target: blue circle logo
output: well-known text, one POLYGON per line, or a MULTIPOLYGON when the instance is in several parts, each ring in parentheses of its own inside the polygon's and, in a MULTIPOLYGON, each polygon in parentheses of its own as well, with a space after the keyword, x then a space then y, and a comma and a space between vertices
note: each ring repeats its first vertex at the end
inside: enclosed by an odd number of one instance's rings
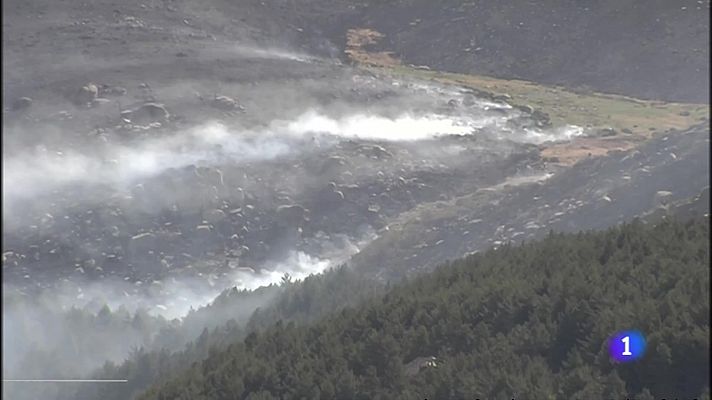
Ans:
POLYGON ((640 359, 644 354, 646 346, 646 340, 641 332, 633 330, 623 331, 614 334, 609 340, 609 353, 611 358, 619 362, 628 362, 640 359))

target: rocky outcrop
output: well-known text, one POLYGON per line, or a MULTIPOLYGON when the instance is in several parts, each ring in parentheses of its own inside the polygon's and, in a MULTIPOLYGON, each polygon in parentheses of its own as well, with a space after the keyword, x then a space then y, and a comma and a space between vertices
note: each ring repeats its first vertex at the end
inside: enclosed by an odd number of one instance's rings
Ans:
POLYGON ((158 122, 166 122, 170 116, 164 105, 156 103, 150 102, 129 110, 123 110, 121 113, 121 117, 125 120, 135 124, 141 124, 143 125, 158 122))
POLYGON ((89 105, 97 98, 99 93, 99 89, 97 85, 93 83, 88 83, 77 90, 73 97, 73 101, 78 105, 89 105))

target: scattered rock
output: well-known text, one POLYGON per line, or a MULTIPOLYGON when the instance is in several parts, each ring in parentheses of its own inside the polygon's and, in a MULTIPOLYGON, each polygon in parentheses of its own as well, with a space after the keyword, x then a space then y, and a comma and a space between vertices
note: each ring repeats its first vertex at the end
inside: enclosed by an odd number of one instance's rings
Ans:
POLYGON ((90 102, 90 106, 95 107, 107 104, 111 102, 111 100, 104 98, 95 98, 90 102))
POLYGON ((154 249, 156 245, 156 237, 153 233, 147 232, 145 233, 138 234, 131 237, 131 241, 129 247, 129 251, 134 254, 140 253, 145 254, 154 249))
POLYGON ((127 91, 124 87, 105 85, 101 85, 100 89, 99 90, 99 95, 102 96, 121 96, 126 95, 127 91))
POLYGON ((333 168, 346 165, 347 163, 345 159, 343 157, 339 156, 330 156, 323 162, 321 168, 321 172, 323 173, 333 168))
POLYGON ((221 95, 220 96, 216 95, 211 103, 213 107, 226 111, 230 111, 238 109, 243 109, 236 100, 230 97, 221 95))
POLYGON ((145 26, 144 22, 137 18, 132 16, 124 16, 122 25, 127 26, 133 28, 141 28, 145 26))
POLYGON ((137 241, 148 240, 155 237, 155 235, 149 232, 144 233, 138 234, 132 237, 131 240, 136 242, 137 241))
POLYGON ((469 95, 467 95, 463 97, 462 104, 467 107, 471 107, 475 105, 476 104, 476 100, 475 96, 469 95))
POLYGON ((394 155, 388 151, 383 147, 379 145, 360 145, 358 148, 358 152, 363 155, 369 157, 374 157, 378 159, 385 158, 390 158, 394 155))
POLYGON ((226 214, 221 210, 217 209, 213 209, 205 213, 204 214, 203 218, 208 222, 212 224, 218 223, 226 219, 226 214))
POLYGON ((170 115, 164 106, 161 104, 151 102, 144 104, 133 110, 125 110, 121 112, 121 117, 133 123, 146 124, 156 122, 164 122, 169 119, 170 115))
POLYGON ((551 126, 550 116, 546 113, 539 110, 535 110, 531 113, 531 117, 535 120, 536 127, 547 127, 551 126))
POLYGON ((616 130, 614 128, 606 127, 608 128, 603 128, 598 130, 598 136, 604 137, 608 137, 615 136, 618 134, 616 130))
POLYGON ((341 203, 344 200, 344 196, 343 192, 336 190, 328 190, 323 193, 323 194, 321 198, 326 204, 331 204, 333 205, 341 203))
POLYGON ((673 193, 669 191, 657 191, 653 199, 655 206, 662 205, 662 206, 666 206, 671 202, 673 197, 673 193))
POLYGON ((205 167, 199 167, 195 170, 195 174, 203 181, 207 184, 212 186, 221 187, 225 185, 223 174, 221 170, 217 168, 205 167))
POLYGON ((74 100, 77 105, 85 105, 89 104, 98 97, 99 89, 97 85, 93 83, 89 83, 86 85, 81 87, 74 96, 74 100))
POLYGON ((305 208, 299 205, 285 205, 277 207, 277 215, 280 221, 290 224, 299 224, 305 220, 308 212, 305 208))
POLYGON ((517 105, 516 108, 528 114, 532 114, 536 111, 535 110, 532 106, 528 105, 517 105))
POLYGON ((33 101, 31 98, 27 97, 20 97, 13 102, 11 106, 11 110, 14 111, 19 111, 27 109, 32 105, 33 101))

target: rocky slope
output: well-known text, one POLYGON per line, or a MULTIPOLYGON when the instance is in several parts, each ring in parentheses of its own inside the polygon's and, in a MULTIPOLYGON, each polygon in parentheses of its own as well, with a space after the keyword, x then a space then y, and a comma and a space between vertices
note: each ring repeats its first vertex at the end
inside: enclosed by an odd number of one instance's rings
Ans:
POLYGON ((520 79, 566 86, 668 101, 709 102, 709 1, 619 0, 576 2, 564 1, 478 1, 434 2, 422 0, 404 1, 380 2, 363 7, 355 24, 383 33, 382 47, 408 63, 428 66, 433 69, 520 79))
POLYGON ((449 258, 451 254, 461 254, 478 251, 509 242, 529 241, 541 237, 552 230, 574 232, 579 230, 600 229, 642 216, 654 222, 668 213, 679 215, 698 215, 709 213, 709 205, 702 200, 709 189, 709 125, 705 124, 684 131, 658 137, 632 151, 614 153, 607 156, 582 161, 571 168, 554 176, 531 174, 516 176, 492 187, 482 187, 473 193, 446 201, 423 204, 402 215, 400 220, 389 225, 390 231, 362 250, 355 258, 353 262, 368 268, 378 264, 378 260, 387 257, 392 261, 392 271, 381 271, 385 280, 404 273, 427 270, 449 258))
MULTIPOLYGON (((696 49, 700 39, 692 34, 705 24, 683 24, 695 19, 672 19, 673 35, 636 60, 620 58, 635 41, 626 35, 612 60, 582 65, 579 48, 563 42, 547 47, 554 64, 516 63, 537 36, 507 22, 517 12, 505 3, 451 4, 308 2, 212 1, 196 3, 185 0, 65 2, 34 0, 3 2, 3 290, 16 301, 36 297, 58 313, 74 304, 98 313, 104 303, 145 309, 171 317, 184 315, 190 307, 207 303, 227 287, 253 288, 322 271, 345 261, 367 276, 391 280, 431 268, 446 259, 502 243, 537 237, 550 229, 573 230, 605 227, 637 215, 654 215, 657 202, 695 209, 709 173, 708 123, 687 129, 706 119, 706 105, 649 102, 491 78, 442 74, 398 64, 418 63, 453 71, 489 72, 550 82, 559 75, 565 85, 589 84, 599 89, 657 98, 702 99, 706 85, 688 68, 699 68, 697 51, 678 67, 646 62, 684 41, 696 49), (364 50, 396 62, 390 70, 345 65, 348 30, 365 27, 386 35, 364 50), (490 33, 489 47, 470 49, 483 57, 457 56, 468 30, 453 32, 461 21, 490 33), (645 74, 625 68, 645 63, 645 74), (415 53, 415 43, 436 43, 415 53), (651 73, 664 77, 651 84, 651 73)), ((600 2, 591 24, 618 6, 600 2)), ((593 39, 564 33, 556 37, 587 45, 593 39)), ((559 3, 562 21, 582 11, 559 3)), ((604 44, 592 48, 591 57, 601 58, 604 44)), ((535 22, 543 11, 527 6, 535 22)), ((672 15, 672 8, 660 7, 662 17, 672 15)))

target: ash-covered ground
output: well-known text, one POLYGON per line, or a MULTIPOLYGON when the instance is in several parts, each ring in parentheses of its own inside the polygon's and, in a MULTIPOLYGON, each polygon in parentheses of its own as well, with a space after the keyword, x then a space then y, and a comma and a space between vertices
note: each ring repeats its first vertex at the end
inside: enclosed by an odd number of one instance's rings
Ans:
MULTIPOLYGON (((121 361, 132 348, 152 341, 140 334, 116 335, 102 330, 91 354, 63 342, 73 329, 62 316, 74 306, 100 315, 102 306, 175 319, 209 303, 226 288, 252 289, 280 282, 286 275, 298 279, 345 262, 378 279, 393 280, 487 246, 536 237, 551 229, 571 230, 603 227, 699 194, 709 175, 708 124, 681 135, 658 139, 637 152, 589 160, 568 169, 543 161, 541 147, 587 134, 575 125, 552 127, 539 115, 465 88, 360 70, 328 56, 339 51, 331 42, 309 43, 310 53, 276 40, 288 28, 259 23, 265 11, 254 5, 245 8, 247 17, 231 19, 213 9, 169 2, 68 4, 14 1, 3 3, 3 375, 21 379, 28 374, 27 353, 50 351, 66 376, 87 374, 106 360, 121 361)), ((257 295, 240 311, 246 316, 270 298, 257 295)))
POLYGON ((78 119, 92 120, 82 113, 102 114, 106 121, 96 118, 94 130, 81 132, 80 121, 34 117, 31 109, 6 129, 3 185, 6 257, 5 284, 25 294, 60 287, 63 293, 74 284, 78 300, 89 300, 82 287, 93 282, 109 281, 130 304, 138 294, 159 295, 153 307, 187 309, 194 298, 182 293, 190 285, 198 292, 214 287, 216 292, 232 285, 248 288, 278 280, 286 272, 296 277, 323 270, 327 265, 342 261, 378 235, 391 219, 421 203, 453 198, 518 174, 534 176, 551 173, 536 157, 536 144, 551 140, 565 140, 582 132, 577 126, 549 129, 510 105, 479 98, 465 89, 398 80, 361 73, 323 61, 295 60, 290 58, 258 59, 248 53, 234 58, 236 65, 245 60, 289 73, 309 66, 324 73, 319 79, 300 75, 280 84, 258 81, 248 87, 230 90, 251 101, 237 101, 222 94, 203 100, 192 94, 163 98, 159 88, 151 89, 151 100, 136 107, 141 111, 149 105, 162 111, 158 115, 142 114, 140 123, 132 114, 91 107, 71 109, 78 119), (193 100, 195 109, 183 120, 178 101, 193 100), (201 109, 212 110, 199 121, 201 109), (181 308, 178 296, 187 299, 181 308))

